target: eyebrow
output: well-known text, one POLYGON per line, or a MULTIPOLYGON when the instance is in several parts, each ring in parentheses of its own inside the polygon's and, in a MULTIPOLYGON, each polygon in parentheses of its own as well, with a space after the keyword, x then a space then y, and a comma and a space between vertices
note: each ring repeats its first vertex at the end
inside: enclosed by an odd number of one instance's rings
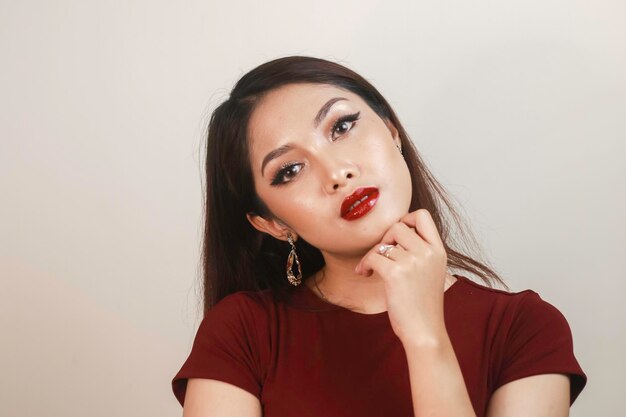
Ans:
POLYGON ((337 102, 338 101, 344 100, 348 100, 347 98, 341 97, 334 97, 329 100, 321 107, 316 116, 314 120, 314 127, 317 128, 321 122, 326 116, 333 104, 337 102))
MULTIPOLYGON (((267 164, 272 160, 281 156, 294 148, 291 143, 287 143, 269 152, 264 158, 262 162, 261 171, 262 176, 264 176, 264 169, 267 164)), ((334 103, 343 100, 349 100, 344 97, 334 97, 329 100, 321 107, 313 121, 313 125, 316 129, 321 122, 326 116, 330 110, 334 103)))

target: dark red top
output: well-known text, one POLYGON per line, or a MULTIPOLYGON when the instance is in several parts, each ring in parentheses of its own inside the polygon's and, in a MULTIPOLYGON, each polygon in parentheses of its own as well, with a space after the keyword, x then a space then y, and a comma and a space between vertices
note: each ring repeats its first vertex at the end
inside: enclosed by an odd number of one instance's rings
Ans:
MULTIPOLYGON (((303 284, 294 288, 291 302, 273 301, 269 292, 240 291, 224 298, 211 309, 200 324, 189 356, 171 383, 177 400, 183 405, 188 378, 212 378, 233 384, 259 397, 265 417, 374 416, 414 417, 406 355, 400 340, 393 331, 387 313, 365 314, 327 303, 303 284)), ((515 293, 487 287, 455 274, 458 279, 444 294, 444 314, 445 324, 461 368, 474 409, 478 417, 484 416, 490 396, 501 385, 519 378, 544 373, 564 373, 569 375, 571 383, 570 405, 585 387, 587 378, 574 356, 572 335, 568 322, 561 312, 530 289, 515 293)))

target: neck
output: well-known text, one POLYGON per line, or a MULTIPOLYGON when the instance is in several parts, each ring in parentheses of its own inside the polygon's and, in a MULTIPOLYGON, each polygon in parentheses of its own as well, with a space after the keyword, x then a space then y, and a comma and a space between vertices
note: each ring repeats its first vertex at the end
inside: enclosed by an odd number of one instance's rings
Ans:
MULTIPOLYGON (((387 311, 384 280, 376 273, 368 277, 356 274, 354 270, 361 258, 353 259, 340 259, 330 256, 324 256, 326 264, 322 269, 307 279, 302 283, 313 290, 318 296, 333 304, 343 306, 351 310, 367 314, 372 314, 387 311)), ((457 280, 447 271, 446 275, 444 291, 457 280)))

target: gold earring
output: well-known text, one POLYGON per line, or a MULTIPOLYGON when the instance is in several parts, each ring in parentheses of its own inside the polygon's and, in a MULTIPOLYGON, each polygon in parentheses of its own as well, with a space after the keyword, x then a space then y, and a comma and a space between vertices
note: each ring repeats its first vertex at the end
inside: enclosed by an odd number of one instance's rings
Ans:
POLYGON ((291 233, 288 232, 288 241, 291 246, 291 250, 288 257, 287 265, 286 269, 288 281, 293 285, 296 286, 300 285, 302 277, 301 265, 297 256, 293 239, 291 233), (294 259, 298 269, 298 277, 294 276, 292 270, 294 259))

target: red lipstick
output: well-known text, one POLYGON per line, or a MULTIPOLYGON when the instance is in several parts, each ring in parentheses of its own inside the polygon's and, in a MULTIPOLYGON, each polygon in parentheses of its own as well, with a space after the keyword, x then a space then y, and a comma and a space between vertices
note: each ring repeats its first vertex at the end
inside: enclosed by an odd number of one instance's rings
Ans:
POLYGON ((365 215, 373 208, 377 201, 380 193, 376 187, 361 187, 356 189, 353 193, 346 197, 342 203, 340 213, 341 217, 347 220, 355 220, 365 215))

